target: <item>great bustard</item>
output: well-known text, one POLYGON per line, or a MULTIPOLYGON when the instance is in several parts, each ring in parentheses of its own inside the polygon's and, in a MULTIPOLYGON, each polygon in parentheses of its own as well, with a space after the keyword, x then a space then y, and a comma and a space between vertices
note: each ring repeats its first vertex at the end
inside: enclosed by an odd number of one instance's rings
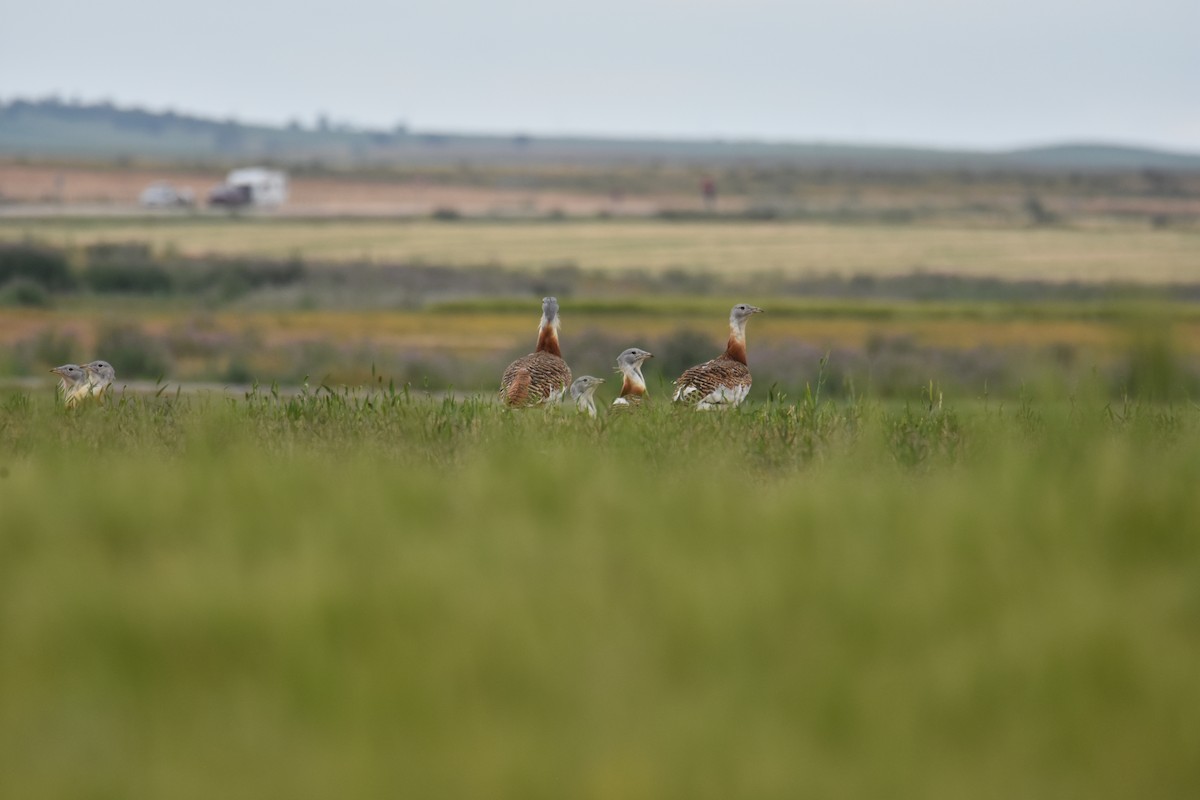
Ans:
POLYGON ((614 408, 628 407, 640 404, 646 395, 646 385, 642 372, 642 365, 645 360, 653 357, 650 352, 634 347, 622 352, 617 358, 617 371, 621 373, 623 377, 622 387, 619 395, 613 402, 614 408))
POLYGON ((745 304, 738 304, 732 308, 729 320, 730 330, 726 351, 716 358, 688 369, 676 380, 673 401, 694 404, 701 409, 737 407, 745 398, 751 387, 752 378, 748 368, 745 332, 747 320, 753 315, 764 311, 760 308, 745 304))
POLYGON ((606 380, 588 375, 577 378, 570 387, 570 396, 575 402, 579 412, 586 413, 591 417, 597 417, 597 412, 594 395, 596 390, 606 380))
POLYGON ((542 315, 539 325, 537 343, 535 352, 520 358, 510 364, 503 373, 500 392, 505 403, 511 406, 523 406, 560 401, 572 381, 571 371, 562 358, 558 337, 559 320, 557 300, 553 297, 545 297, 542 302, 542 315))

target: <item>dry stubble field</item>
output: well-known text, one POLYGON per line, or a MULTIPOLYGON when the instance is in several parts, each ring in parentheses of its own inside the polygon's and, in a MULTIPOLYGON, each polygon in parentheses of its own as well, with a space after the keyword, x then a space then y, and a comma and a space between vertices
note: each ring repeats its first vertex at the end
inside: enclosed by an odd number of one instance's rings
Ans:
POLYGON ((0 222, 0 241, 35 240, 61 246, 82 246, 99 242, 148 242, 158 249, 196 255, 233 255, 325 261, 422 262, 437 265, 476 265, 493 263, 507 267, 535 269, 572 264, 586 270, 686 270, 745 276, 751 282, 755 273, 776 272, 799 276, 818 274, 892 276, 920 271, 1011 280, 1159 283, 1200 281, 1200 233, 1186 230, 1152 230, 1135 225, 1079 228, 983 228, 747 222, 681 223, 654 221, 480 222, 333 220, 125 218, 121 219, 11 219, 0 222))

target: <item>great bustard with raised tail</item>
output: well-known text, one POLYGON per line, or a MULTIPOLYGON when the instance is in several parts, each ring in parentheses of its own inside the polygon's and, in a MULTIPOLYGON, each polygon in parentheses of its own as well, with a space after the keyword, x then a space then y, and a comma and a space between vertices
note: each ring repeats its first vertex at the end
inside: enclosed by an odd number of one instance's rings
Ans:
POLYGON ((508 366, 502 376, 500 394, 505 403, 511 406, 524 406, 560 401, 572 382, 571 372, 561 355, 558 336, 560 322, 556 297, 545 297, 542 302, 542 315, 539 325, 536 351, 518 359, 508 366))
POLYGON ((698 409, 727 408, 736 407, 745 399, 751 387, 752 378, 748 366, 745 334, 747 321, 753 315, 764 311, 760 308, 746 304, 738 304, 732 308, 729 320, 730 332, 726 349, 721 355, 711 360, 687 369, 675 382, 673 401, 696 405, 698 409))
POLYGON ((642 366, 645 360, 653 357, 650 352, 634 347, 625 350, 617 358, 617 366, 616 371, 622 374, 623 378, 622 388, 619 395, 613 402, 614 409, 640 405, 646 395, 647 390, 645 380, 642 373, 642 366))

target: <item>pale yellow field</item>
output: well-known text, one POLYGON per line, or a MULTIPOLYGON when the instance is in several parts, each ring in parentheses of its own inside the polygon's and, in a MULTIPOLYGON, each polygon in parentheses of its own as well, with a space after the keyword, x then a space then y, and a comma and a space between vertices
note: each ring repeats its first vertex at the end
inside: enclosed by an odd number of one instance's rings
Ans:
MULTIPOLYGON (((130 324, 153 336, 188 335, 197 331, 236 336, 252 334, 265 350, 300 341, 317 341, 340 345, 368 342, 383 349, 432 353, 454 358, 490 358, 534 342, 536 323, 526 315, 487 312, 367 311, 226 311, 191 314, 177 310, 160 311, 42 310, 14 309, 0 316, 0 346, 12 346, 49 332, 72 337, 85 349, 92 347, 99 329, 115 323, 130 324)), ((874 338, 901 338, 916 346, 955 350, 989 346, 1004 349, 1067 345, 1100 354, 1122 351, 1142 328, 1096 319, 1043 319, 912 316, 892 319, 805 317, 803 313, 784 308, 755 322, 750 337, 754 347, 801 342, 820 348, 863 348, 874 338)), ((719 316, 683 313, 657 315, 617 314, 567 314, 562 333, 564 347, 573 347, 592 336, 628 336, 645 339, 667 336, 683 327, 711 337, 714 355, 723 344, 727 329, 719 316)), ((1164 329, 1173 347, 1180 353, 1200 353, 1200 320, 1180 317, 1164 329)))
POLYGON ((527 222, 329 221, 209 218, 193 220, 10 220, 0 223, 0 240, 34 239, 57 245, 80 246, 95 242, 146 241, 156 248, 190 254, 246 255, 278 258, 299 256, 309 260, 394 262, 418 260, 433 264, 460 265, 498 264, 514 268, 538 269, 570 263, 584 269, 660 271, 675 268, 745 274, 776 272, 794 275, 821 274, 890 276, 922 271, 1013 280, 1172 282, 1200 281, 1200 232, 1126 227, 1072 229, 962 228, 727 222, 707 224, 648 221, 527 222))

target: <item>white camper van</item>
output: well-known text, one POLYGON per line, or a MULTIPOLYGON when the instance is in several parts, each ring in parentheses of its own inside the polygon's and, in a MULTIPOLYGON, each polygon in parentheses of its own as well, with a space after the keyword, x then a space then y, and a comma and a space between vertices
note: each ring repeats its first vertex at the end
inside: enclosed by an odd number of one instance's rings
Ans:
POLYGON ((214 189, 209 196, 209 204, 214 205, 269 207, 277 207, 287 202, 288 192, 288 181, 286 173, 258 167, 235 169, 229 173, 224 184, 214 189))

